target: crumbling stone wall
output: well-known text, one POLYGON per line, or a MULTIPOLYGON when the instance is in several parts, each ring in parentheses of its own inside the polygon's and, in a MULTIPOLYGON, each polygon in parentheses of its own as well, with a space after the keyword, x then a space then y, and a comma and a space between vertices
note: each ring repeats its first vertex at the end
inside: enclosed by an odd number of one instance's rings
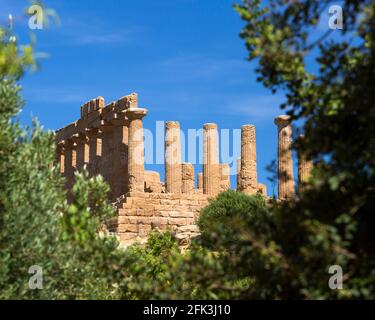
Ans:
POLYGON ((201 194, 181 194, 159 193, 129 193, 125 198, 118 203, 118 217, 116 229, 121 243, 126 244, 130 244, 136 241, 142 242, 146 240, 149 233, 152 229, 164 230, 169 229, 175 232, 176 236, 180 239, 182 244, 188 243, 190 239, 198 234, 198 230, 196 224, 201 209, 208 204, 208 196, 201 194))

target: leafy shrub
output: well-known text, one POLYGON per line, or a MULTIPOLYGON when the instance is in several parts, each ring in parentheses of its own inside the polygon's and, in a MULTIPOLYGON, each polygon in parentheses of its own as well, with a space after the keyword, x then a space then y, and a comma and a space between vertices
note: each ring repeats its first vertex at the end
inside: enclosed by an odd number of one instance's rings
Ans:
POLYGON ((203 209, 202 209, 198 223, 202 236, 202 241, 209 246, 214 247, 239 241, 243 238, 243 231, 250 224, 255 228, 261 226, 257 223, 270 215, 263 198, 261 195, 249 196, 241 192, 237 192, 232 190, 228 190, 220 194, 203 209))

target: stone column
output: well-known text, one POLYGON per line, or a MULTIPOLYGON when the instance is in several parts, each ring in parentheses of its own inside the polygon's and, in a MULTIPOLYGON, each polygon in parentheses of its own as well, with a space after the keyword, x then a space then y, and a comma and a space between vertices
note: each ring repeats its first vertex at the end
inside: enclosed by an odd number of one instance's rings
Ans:
POLYGON ((114 162, 113 164, 112 179, 114 184, 115 196, 118 197, 128 192, 128 182, 129 178, 127 174, 128 152, 128 125, 127 121, 122 121, 117 121, 113 131, 114 143, 114 151, 113 158, 114 162), (123 174, 119 176, 117 172, 123 172, 123 174))
POLYGON ((230 168, 228 163, 221 163, 220 166, 220 192, 230 189, 230 168))
POLYGON ((56 149, 56 162, 59 166, 60 170, 60 172, 63 176, 65 172, 65 142, 63 141, 61 141, 57 144, 56 149))
POLYGON ((241 127, 241 155, 240 178, 240 190, 248 194, 257 194, 257 175, 256 152, 256 144, 255 125, 245 125, 241 127))
POLYGON ((167 193, 181 193, 182 176, 181 169, 181 154, 180 131, 180 126, 178 122, 168 121, 166 124, 165 152, 165 187, 167 193))
POLYGON ((159 172, 153 171, 148 171, 146 170, 144 174, 145 176, 145 192, 152 193, 162 193, 163 190, 162 185, 160 182, 160 176, 159 172))
POLYGON ((77 169, 77 144, 75 143, 73 143, 72 148, 72 161, 73 177, 74 175, 74 171, 78 170, 77 169))
MULTIPOLYGON (((308 160, 304 152, 300 150, 298 152, 298 192, 299 194, 303 193, 306 189, 306 184, 311 176, 311 172, 313 168, 313 162, 310 160, 308 160)), ((300 136, 300 139, 303 139, 303 136, 300 136)))
POLYGON ((241 158, 240 156, 237 160, 237 169, 236 186, 236 190, 239 191, 240 191, 241 185, 241 158))
POLYGON ((89 175, 92 176, 99 174, 99 165, 101 154, 101 140, 99 137, 100 134, 98 129, 96 128, 92 128, 94 129, 88 129, 87 132, 89 148, 89 163, 88 167, 89 175), (100 143, 100 149, 99 146, 99 141, 100 143))
POLYGON ((84 134, 80 134, 76 137, 75 141, 77 145, 77 170, 82 170, 85 164, 88 168, 89 160, 89 142, 88 137, 84 134))
POLYGON ((76 146, 72 139, 67 139, 65 145, 65 149, 64 170, 64 175, 66 179, 66 189, 70 189, 74 182, 74 172, 76 169, 76 146))
POLYGON ((141 108, 130 108, 126 110, 126 115, 129 121, 129 131, 128 162, 129 188, 129 192, 144 192, 144 144, 143 125, 142 121, 143 117, 147 114, 147 109, 141 108))
POLYGON ((65 150, 64 169, 65 169, 64 172, 65 178, 68 180, 72 174, 73 170, 72 165, 72 155, 73 143, 71 140, 67 140, 65 144, 65 150))
POLYGON ((220 191, 226 191, 226 190, 230 189, 230 169, 229 164, 225 163, 221 163, 223 164, 220 164, 220 191))
POLYGON ((183 163, 182 166, 182 193, 188 193, 186 194, 194 193, 194 185, 195 179, 194 172, 194 168, 193 164, 189 163, 183 163))
POLYGON ((203 154, 203 193, 213 196, 217 195, 220 191, 220 181, 219 154, 218 133, 218 129, 216 124, 208 123, 203 126, 204 131, 203 154))
POLYGON ((292 129, 291 124, 290 117, 286 115, 282 115, 275 118, 275 123, 278 127, 278 196, 281 200, 295 197, 295 187, 293 171, 292 148, 292 129))
POLYGON ((114 149, 113 130, 114 126, 110 123, 106 121, 102 121, 100 127, 102 143, 102 152, 100 166, 100 173, 106 181, 111 187, 110 196, 111 198, 113 195, 113 188, 112 181, 113 165, 114 165, 113 161, 114 149))
POLYGON ((197 180, 198 180, 197 184, 197 188, 200 190, 203 190, 203 173, 198 173, 197 180))

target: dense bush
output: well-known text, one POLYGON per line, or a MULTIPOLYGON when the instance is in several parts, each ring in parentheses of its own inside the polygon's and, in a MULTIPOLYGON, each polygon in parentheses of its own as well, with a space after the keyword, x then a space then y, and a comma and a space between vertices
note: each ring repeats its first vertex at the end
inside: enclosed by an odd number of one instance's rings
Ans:
MULTIPOLYGON (((258 222, 268 218, 270 214, 266 207, 265 201, 263 197, 259 195, 253 196, 248 196, 241 192, 229 190, 218 195, 218 197, 202 210, 198 221, 198 225, 202 234, 202 240, 204 244, 217 249, 221 245, 237 242, 243 240, 243 231, 251 225, 254 230, 260 226, 258 222)), ((265 230, 259 230, 262 234, 265 230)))
POLYGON ((114 285, 127 275, 118 270, 123 270, 124 254, 119 250, 117 241, 110 237, 99 238, 97 232, 101 222, 114 214, 114 210, 107 203, 106 195, 108 187, 99 176, 89 180, 85 172, 76 175, 76 182, 72 190, 72 202, 68 204, 63 186, 64 182, 59 172, 59 168, 53 164, 55 151, 53 133, 43 131, 36 122, 32 128, 21 128, 16 117, 23 105, 19 92, 20 88, 17 84, 25 68, 33 64, 32 47, 25 47, 21 52, 16 43, 8 41, 10 34, 0 27, 0 188, 0 298, 4 299, 49 298, 106 298, 115 297, 114 285), (33 266, 39 266, 43 273, 43 289, 30 290, 29 283, 30 277, 29 268, 33 266))

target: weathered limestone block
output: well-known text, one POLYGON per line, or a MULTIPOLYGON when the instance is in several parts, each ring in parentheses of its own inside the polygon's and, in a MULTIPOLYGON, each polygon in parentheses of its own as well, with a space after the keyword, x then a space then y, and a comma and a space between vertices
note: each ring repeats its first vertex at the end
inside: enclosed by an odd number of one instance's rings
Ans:
POLYGON ((86 103, 82 106, 81 107, 81 118, 86 118, 90 113, 98 110, 104 108, 104 99, 103 97, 99 97, 97 98, 92 100, 86 103))
POLYGON ((221 192, 230 189, 230 169, 229 164, 220 164, 220 174, 221 172, 220 181, 220 190, 221 192))
POLYGON ((282 200, 295 197, 295 187, 293 171, 292 148, 292 129, 291 124, 290 117, 286 115, 282 115, 275 118, 275 123, 278 127, 278 197, 282 200))
POLYGON ((153 229, 157 228, 161 229, 165 229, 168 225, 168 218, 164 217, 160 216, 162 217, 152 217, 151 226, 153 229))
POLYGON ((256 151, 256 145, 255 126, 251 125, 245 125, 241 127, 241 155, 240 178, 240 190, 248 194, 256 194, 258 190, 257 174, 256 151))
MULTIPOLYGON (((161 193, 162 191, 162 186, 160 182, 160 175, 158 172, 154 171, 145 171, 145 192, 156 193, 161 193)), ((151 201, 151 200, 152 199, 148 200, 151 201)))
POLYGON ((191 242, 192 239, 195 238, 200 235, 199 228, 195 225, 186 225, 184 226, 180 226, 175 229, 175 236, 179 241, 179 246, 187 247, 191 242))
POLYGON ((132 233, 138 233, 138 225, 136 224, 119 224, 118 227, 118 232, 121 233, 131 232, 132 233))
POLYGON ((196 227, 195 222, 199 215, 199 211, 208 203, 208 195, 184 194, 147 194, 150 196, 143 196, 148 193, 129 193, 133 196, 127 196, 117 203, 118 211, 118 216, 117 231, 120 235, 129 233, 133 236, 126 240, 121 240, 122 245, 126 243, 130 244, 146 237, 152 229, 157 229, 164 230, 169 228, 181 234, 184 234, 183 238, 190 236, 196 236, 196 227))
POLYGON ((186 218, 178 217, 179 218, 174 217, 170 217, 169 220, 169 225, 174 226, 183 226, 190 225, 194 223, 194 219, 190 218, 186 218))
POLYGON ((138 235, 138 233, 132 233, 129 232, 125 233, 119 233, 119 240, 122 244, 123 243, 129 240, 131 240, 133 241, 128 244, 135 242, 138 235))
POLYGON ((165 151, 165 187, 167 193, 174 193, 179 194, 182 190, 182 177, 181 154, 180 131, 180 126, 178 122, 168 121, 166 124, 165 151))
POLYGON ((219 154, 218 131, 217 125, 213 123, 206 123, 203 128, 204 132, 203 151, 203 193, 212 196, 216 196, 220 191, 220 175, 219 154))
POLYGON ((188 194, 193 193, 194 193, 194 187, 195 179, 194 172, 194 168, 193 164, 189 163, 183 163, 182 166, 182 193, 188 194))

